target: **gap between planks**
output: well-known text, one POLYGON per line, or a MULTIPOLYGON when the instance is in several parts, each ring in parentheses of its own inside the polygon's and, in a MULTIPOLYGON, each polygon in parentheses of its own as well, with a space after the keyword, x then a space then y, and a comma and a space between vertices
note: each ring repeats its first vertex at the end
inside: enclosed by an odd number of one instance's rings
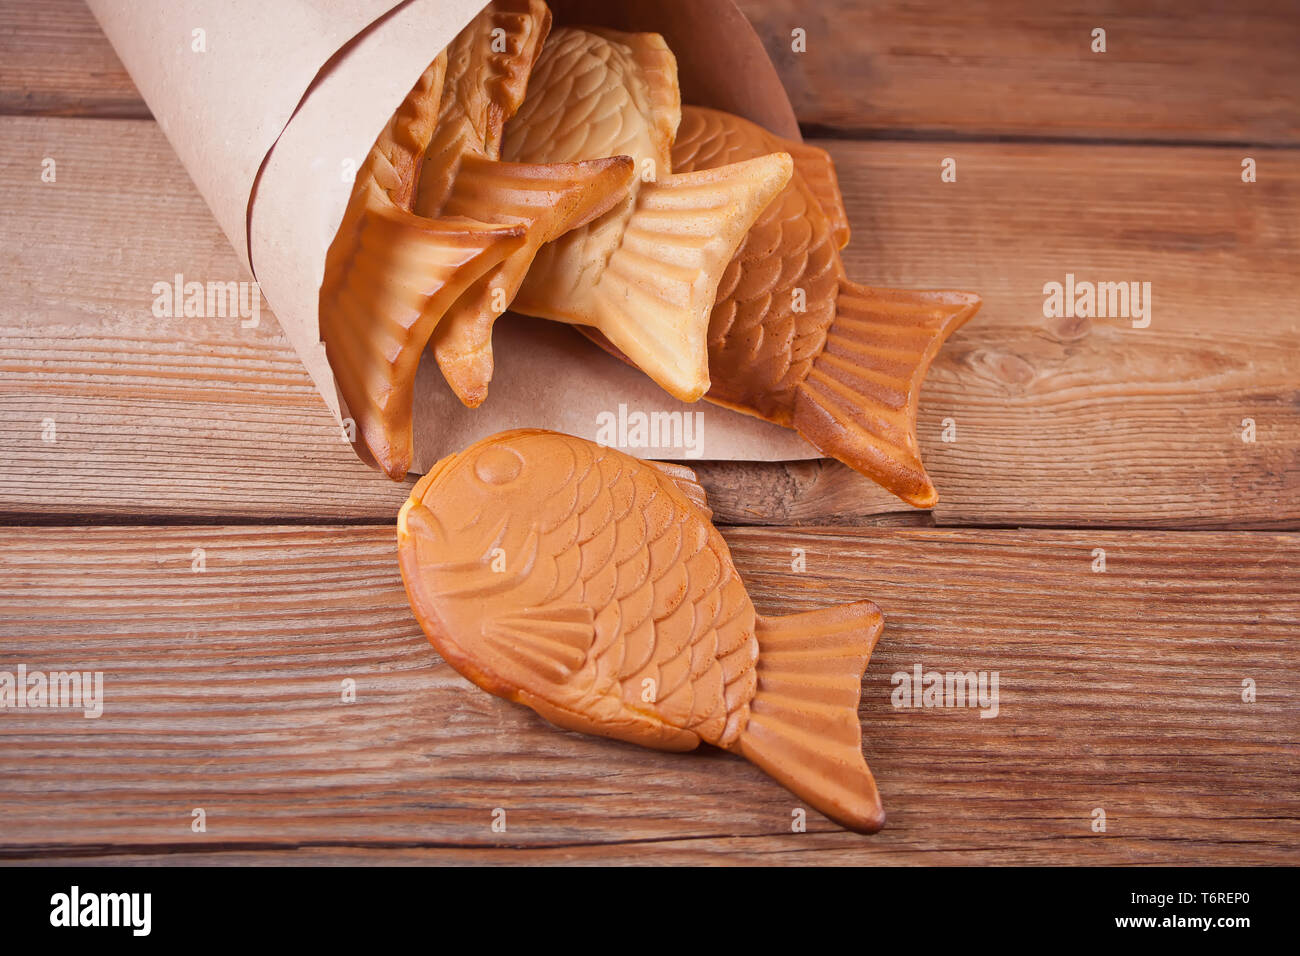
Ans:
MULTIPOLYGON (((156 528, 266 527, 321 527, 319 516, 279 517, 156 512, 127 518, 116 513, 66 515, 62 514, 41 515, 0 512, 0 527, 70 529, 86 527, 132 529, 145 533, 156 528)), ((1099 530, 1126 532, 1192 532, 1206 530, 1198 528, 1172 528, 1166 525, 1108 525, 964 524, 936 524, 931 511, 918 510, 866 516, 850 523, 792 524, 782 525, 765 522, 746 522, 721 518, 715 513, 712 522, 717 528, 794 528, 807 533, 834 532, 847 528, 939 528, 974 531, 1087 532, 1099 530)), ((395 527, 397 514, 395 510, 391 516, 368 516, 332 518, 329 526, 366 528, 395 527)), ((1257 527, 1215 526, 1216 531, 1244 534, 1265 534, 1294 529, 1265 524, 1257 527)), ((697 469, 703 464, 703 484, 709 485, 707 466, 713 462, 676 462, 697 469)))

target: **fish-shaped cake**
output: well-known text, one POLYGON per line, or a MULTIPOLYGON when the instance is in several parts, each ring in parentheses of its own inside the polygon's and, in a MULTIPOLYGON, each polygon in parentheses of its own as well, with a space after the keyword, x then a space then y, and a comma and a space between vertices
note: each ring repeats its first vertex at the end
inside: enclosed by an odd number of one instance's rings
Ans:
MULTIPOLYGON (((357 427, 357 452, 397 480, 405 477, 412 458, 413 386, 421 355, 445 318, 463 335, 466 328, 491 327, 526 272, 535 250, 567 229, 602 213, 625 195, 632 172, 630 159, 615 157, 588 163, 544 166, 498 163, 501 128, 523 98, 528 73, 549 29, 550 12, 540 0, 495 0, 437 57, 394 114, 359 169, 343 221, 328 252, 319 303, 321 338, 345 404, 357 427)), ((472 390, 457 390, 472 403, 472 390)))
POLYGON ((543 0, 495 0, 451 43, 436 132, 425 153, 415 205, 416 213, 429 217, 461 215, 501 223, 518 223, 526 228, 524 245, 478 279, 452 306, 435 329, 430 345, 446 381, 465 405, 476 408, 485 399, 493 371, 492 326, 514 298, 538 250, 549 241, 604 214, 624 197, 633 177, 633 162, 628 156, 607 156, 574 163, 509 163, 500 161, 504 125, 523 101, 533 67, 550 28, 550 12, 543 0))
POLYGON ((517 224, 499 225, 463 217, 432 219, 411 212, 422 154, 433 133, 446 59, 439 55, 386 126, 358 170, 343 220, 327 253, 319 301, 320 336, 347 412, 356 424, 355 448, 360 456, 396 479, 404 478, 411 460, 413 386, 419 359, 438 320, 468 287, 523 244, 525 228, 517 224))
POLYGON ((921 462, 916 429, 920 390, 927 370, 945 340, 978 311, 981 299, 973 294, 945 291, 906 291, 862 286, 848 280, 838 250, 848 243, 848 225, 832 162, 824 150, 781 139, 748 120, 716 110, 687 106, 672 152, 675 170, 706 170, 780 149, 792 154, 796 170, 789 184, 758 218, 727 270, 714 305, 709 332, 710 400, 797 430, 811 445, 871 478, 914 506, 931 507, 938 495, 921 462))
POLYGON ((832 161, 824 150, 779 138, 746 119, 712 109, 686 105, 673 149, 675 170, 705 170, 783 149, 794 158, 795 172, 786 188, 760 215, 725 272, 712 312, 708 340, 711 387, 706 399, 796 430, 821 453, 838 459, 917 507, 932 507, 939 497, 922 464, 915 430, 922 380, 944 341, 977 311, 981 300, 974 294, 942 291, 906 291, 862 286, 848 280, 838 251, 848 243, 849 227, 832 161))
POLYGON ((675 59, 660 34, 561 28, 548 39, 534 69, 523 105, 506 127, 503 158, 524 163, 572 162, 622 154, 635 160, 637 174, 624 200, 600 218, 542 247, 511 308, 517 312, 598 329, 632 361, 672 395, 685 401, 697 401, 709 387, 707 336, 709 316, 723 272, 757 216, 789 180, 793 166, 781 149, 734 164, 680 174, 673 169, 671 150, 681 111, 675 59))
POLYGON ((869 600, 771 619, 757 614, 692 471, 682 466, 647 462, 582 439, 538 429, 496 434, 444 459, 417 483, 397 520, 401 572, 415 616, 442 658, 483 690, 528 706, 562 728, 624 740, 662 750, 686 751, 704 742, 744 756, 827 816, 856 831, 875 832, 885 819, 876 786, 862 754, 858 707, 863 673, 884 624, 880 610, 869 600))

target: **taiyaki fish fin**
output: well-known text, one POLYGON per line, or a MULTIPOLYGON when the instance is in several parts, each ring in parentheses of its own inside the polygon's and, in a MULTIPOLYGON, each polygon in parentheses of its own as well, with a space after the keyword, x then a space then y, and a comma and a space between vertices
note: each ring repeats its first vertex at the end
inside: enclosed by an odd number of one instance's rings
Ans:
POLYGON ((905 291, 865 287, 844 281, 837 300, 837 314, 828 331, 826 343, 796 393, 792 425, 807 440, 825 454, 842 461, 916 507, 933 507, 938 495, 921 462, 916 426, 920 392, 926 373, 945 340, 977 311, 982 301, 976 295, 957 292, 905 291))
POLYGON ((494 0, 455 38, 445 52, 448 59, 436 130, 424 154, 415 211, 428 217, 448 214, 442 207, 451 191, 463 158, 474 155, 489 159, 498 159, 505 122, 516 113, 525 96, 529 77, 551 25, 551 12, 543 0, 494 0))
POLYGON ((590 294, 590 321, 634 364, 680 401, 695 402, 709 390, 707 338, 710 318, 721 277, 758 216, 789 181, 793 168, 789 154, 777 153, 712 169, 664 177, 640 187, 635 208, 620 243, 590 294))
POLYGON ((593 611, 589 605, 561 603, 521 610, 491 618, 483 626, 483 640, 501 656, 500 661, 493 669, 502 677, 518 686, 535 686, 539 680, 548 685, 563 685, 585 662, 596 636, 593 611), (503 670, 515 670, 513 675, 503 670))
POLYGON ((485 17, 483 42, 488 43, 488 54, 485 59, 486 72, 462 77, 462 81, 485 88, 492 103, 499 104, 502 114, 500 122, 492 125, 495 135, 489 138, 490 145, 498 148, 504 124, 518 109, 526 95, 528 80, 552 27, 552 13, 545 0, 491 0, 481 17, 485 17))
POLYGON ((380 134, 357 175, 357 183, 362 184, 367 177, 371 178, 400 209, 412 209, 420 165, 424 153, 435 132, 437 113, 445 76, 447 57, 444 50, 428 67, 380 134))
POLYGON ((704 488, 698 481, 696 473, 690 468, 684 465, 669 462, 647 461, 646 464, 651 465, 662 472, 673 481, 676 485, 704 515, 708 521, 712 519, 713 513, 707 502, 707 496, 704 488))
POLYGON ((359 442, 383 471, 396 480, 404 478, 411 463, 413 386, 419 358, 442 314, 470 284, 520 246, 525 235, 522 226, 494 225, 461 218, 425 219, 398 208, 374 193, 354 221, 342 227, 330 252, 320 296, 320 331, 340 391, 357 428, 359 442))
POLYGON ((738 752, 828 817, 853 830, 870 834, 883 827, 884 813, 876 785, 862 753, 861 727, 858 716, 862 677, 883 625, 883 615, 875 604, 865 601, 777 618, 758 618, 756 632, 758 643, 757 686, 746 725, 730 749, 738 752))
POLYGON ((843 249, 848 243, 851 235, 848 217, 833 160, 825 150, 811 145, 792 143, 782 140, 782 146, 790 152, 797 171, 814 195, 827 218, 837 249, 843 249))
POLYGON ((494 222, 517 223, 526 229, 524 245, 474 283, 454 304, 435 331, 431 345, 446 381, 466 407, 478 407, 486 397, 494 366, 491 339, 493 324, 514 299, 540 246, 605 214, 624 198, 634 173, 632 158, 623 156, 566 164, 520 164, 490 161, 466 156, 443 211, 448 215, 490 215, 494 222))

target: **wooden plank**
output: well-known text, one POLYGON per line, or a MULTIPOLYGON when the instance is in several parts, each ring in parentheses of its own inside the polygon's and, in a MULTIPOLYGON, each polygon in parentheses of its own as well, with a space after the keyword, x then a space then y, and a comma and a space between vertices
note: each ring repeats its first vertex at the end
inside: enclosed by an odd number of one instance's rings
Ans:
POLYGON ((5 293, 0 404, 5 416, 0 508, 12 517, 34 512, 64 516, 183 514, 342 521, 393 516, 410 487, 382 480, 358 462, 268 309, 257 328, 245 329, 235 318, 154 318, 152 285, 181 273, 200 281, 249 278, 154 122, 4 119, 6 149, 0 159, 7 200, 0 237, 7 267, 0 281, 5 293), (56 183, 40 182, 41 160, 48 155, 56 161, 56 183), (55 421, 54 442, 40 440, 45 420, 55 421))
POLYGON ((1036 0, 974 0, 962 4, 865 3, 847 0, 809 4, 800 0, 739 0, 771 54, 802 124, 838 135, 980 137, 995 135, 1098 138, 1156 141, 1300 144, 1300 77, 1293 65, 1300 44, 1300 22, 1295 5, 1284 0, 1243 0, 1227 6, 1207 0, 1155 0, 1094 4, 1045 4, 1036 0), (806 30, 806 53, 792 52, 792 29, 806 30), (1093 29, 1106 30, 1106 53, 1092 53, 1093 29))
MULTIPOLYGON (((1300 165, 1289 152, 1262 156, 1258 184, 1240 183, 1237 151, 1217 149, 831 142, 856 234, 845 255, 850 274, 861 281, 900 286, 969 288, 985 295, 984 310, 942 351, 923 392, 920 434, 924 455, 942 496, 933 520, 941 524, 1081 526, 1296 527, 1300 517, 1300 341, 1292 301, 1300 249, 1300 165), (1153 322, 1143 330, 1124 320, 1046 319, 1042 286, 1069 273, 1091 280, 1152 282, 1153 322), (958 182, 940 183, 938 163, 947 155, 958 160, 958 182), (1240 440, 1244 418, 1256 421, 1257 442, 1240 440), (956 442, 942 441, 945 419, 956 422, 956 442)), ((191 520, 388 521, 407 493, 357 465, 268 310, 256 330, 229 319, 155 319, 152 284, 180 274, 200 281, 244 278, 229 247, 152 122, 0 117, 7 148, 0 160, 0 184, 7 197, 0 240, 0 512, 13 519, 82 522, 153 515, 191 520), (56 158, 58 182, 40 182, 41 160, 56 158), (45 419, 55 421, 55 442, 41 441, 45 419)), ((891 496, 836 463, 702 466, 720 521, 743 523, 856 523, 918 519, 891 496)))
POLYGON ((363 843, 386 861, 464 861, 469 851, 524 847, 519 861, 661 861, 1296 863, 1300 824, 1300 653, 1300 534, 1253 533, 731 529, 725 534, 760 611, 777 615, 869 596, 886 609, 888 626, 865 678, 861 711, 866 749, 891 816, 885 832, 871 839, 843 833, 814 813, 807 834, 790 833, 794 798, 744 761, 717 751, 667 754, 555 730, 526 709, 486 695, 453 673, 426 644, 405 603, 390 528, 178 527, 0 530, 0 669, 103 671, 103 716, 93 720, 65 710, 0 710, 0 856, 15 859, 122 856, 239 851, 225 861, 355 860, 363 843), (894 709, 891 674, 924 669, 999 672, 999 714, 988 720, 971 709, 894 709), (791 573, 792 548, 805 549, 807 573, 791 573), (206 833, 191 832, 191 810, 206 810, 206 833), (356 681, 356 703, 339 701, 344 678, 356 681), (506 809, 507 832, 491 831, 492 810, 506 809), (1241 701, 1245 678, 1258 682, 1257 702, 1241 701), (1092 571, 1095 547, 1107 552, 1106 573, 1092 571), (1106 811, 1106 833, 1090 828, 1097 807, 1106 811), (204 549, 205 571, 194 572, 194 548, 204 549))
POLYGON ((145 118, 151 115, 130 77, 83 0, 41 0, 35 3, 22 0, 0 0, 0 114, 19 114, 145 118))
MULTIPOLYGON (((1291 4, 1274 0, 1248 0, 1230 5, 1149 0, 1094 8, 1049 6, 1030 0, 984 0, 954 5, 823 1, 814 7, 798 0, 739 0, 770 52, 803 124, 838 134, 974 136, 1012 135, 1289 144, 1300 144, 1300 77, 1292 66, 1300 41, 1300 20, 1291 4), (1091 53, 1093 28, 1107 29, 1107 53, 1091 53), (806 31, 806 53, 792 51, 792 30, 806 31)), ((82 0, 0 0, 0 112, 101 116, 148 116, 147 110, 82 0)))
POLYGON ((930 866, 1127 866, 1176 865, 1207 866, 1226 858, 1238 863, 1296 865, 1294 843, 1257 851, 1234 845, 1227 853, 1216 840, 1126 836, 1118 848, 1114 837, 1090 834, 1064 840, 1011 835, 996 850, 972 845, 958 836, 952 846, 896 846, 886 831, 873 837, 815 831, 799 834, 724 835, 681 839, 562 845, 557 847, 500 845, 459 847, 433 843, 350 846, 323 841, 277 845, 170 846, 164 851, 149 847, 104 845, 79 848, 53 847, 36 850, 0 848, 0 865, 47 866, 346 866, 930 866))

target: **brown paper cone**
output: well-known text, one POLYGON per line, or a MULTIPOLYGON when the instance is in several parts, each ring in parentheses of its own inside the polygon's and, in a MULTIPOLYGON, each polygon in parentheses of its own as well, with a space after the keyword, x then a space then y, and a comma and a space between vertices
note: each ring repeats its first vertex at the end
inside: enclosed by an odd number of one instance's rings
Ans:
MULTIPOLYGON (((384 124, 430 61, 482 7, 481 0, 231 0, 219 5, 192 0, 88 0, 98 20, 233 246, 252 270, 287 336, 334 414, 345 415, 319 338, 318 295, 327 251, 350 195, 351 173, 358 167, 384 124)), ((465 409, 446 386, 432 360, 422 362, 415 397, 415 470, 423 471, 445 455, 499 430, 524 426, 544 427, 611 444, 643 457, 774 460, 814 458, 818 454, 793 432, 702 402, 690 406, 675 401, 639 372, 611 359, 565 326, 509 316, 497 325, 494 343, 497 366, 487 401, 478 410, 465 409)), ((743 114, 786 137, 799 137, 791 106, 757 36, 731 0, 554 0, 556 21, 662 32, 678 57, 684 100, 743 114)))

